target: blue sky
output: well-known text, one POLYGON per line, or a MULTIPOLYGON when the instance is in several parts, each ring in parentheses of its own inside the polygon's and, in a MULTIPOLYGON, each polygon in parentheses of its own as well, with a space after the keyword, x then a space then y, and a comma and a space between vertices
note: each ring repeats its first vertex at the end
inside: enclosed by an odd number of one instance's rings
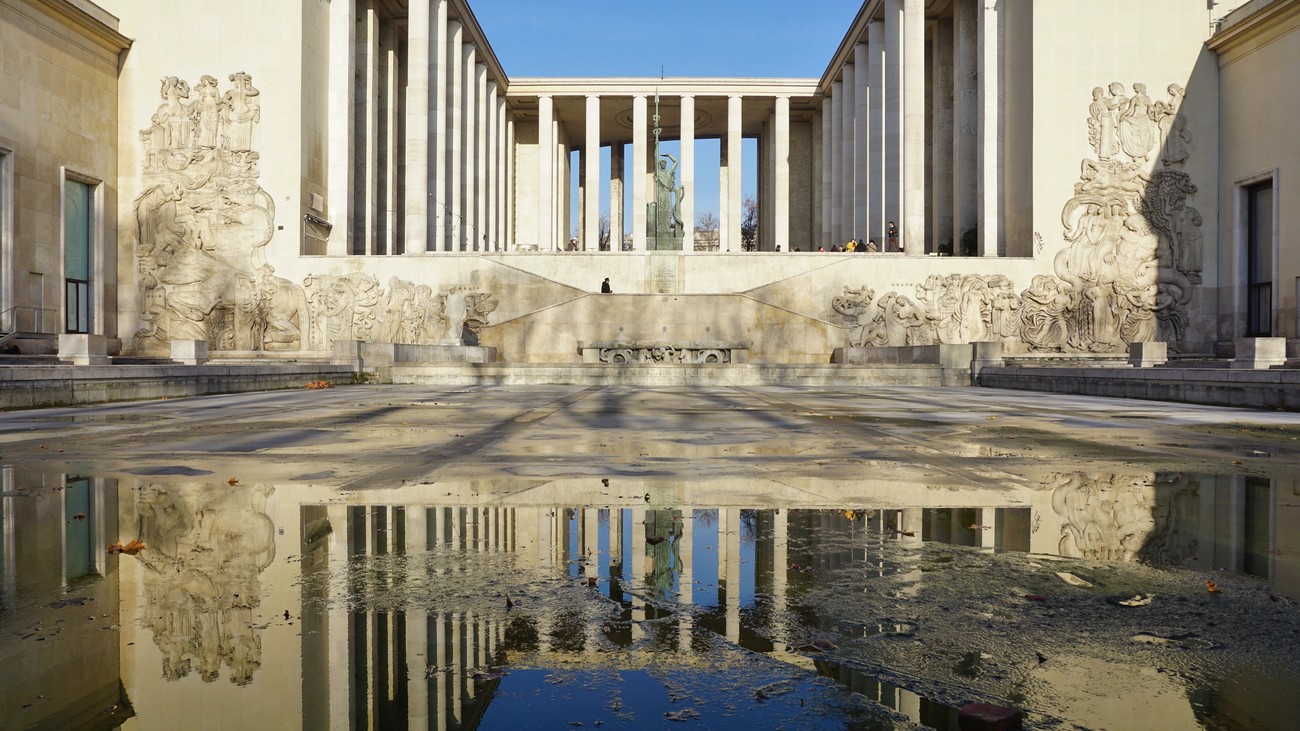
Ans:
MULTIPOLYGON (((470 0, 472 8, 507 74, 513 77, 550 76, 659 76, 661 65, 666 76, 713 77, 820 77, 861 4, 860 0, 806 0, 799 2, 768 0, 665 0, 646 2, 635 0, 470 0)), ((697 142, 696 213, 718 211, 717 140, 697 142)), ((745 140, 743 195, 755 195, 757 147, 754 140, 745 140)), ((603 186, 601 212, 608 212, 608 187, 603 186)), ((608 148, 602 156, 603 177, 608 180, 608 148)), ((578 225, 575 190, 573 225, 578 225)))

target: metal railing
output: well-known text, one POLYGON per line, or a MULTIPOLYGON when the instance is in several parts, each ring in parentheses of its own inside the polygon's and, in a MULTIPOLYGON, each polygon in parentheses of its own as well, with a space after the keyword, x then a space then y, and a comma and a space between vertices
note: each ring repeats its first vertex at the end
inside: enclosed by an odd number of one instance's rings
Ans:
POLYGON ((13 306, 0 313, 0 331, 11 336, 18 333, 49 334, 57 334, 60 330, 59 310, 26 306, 13 306))

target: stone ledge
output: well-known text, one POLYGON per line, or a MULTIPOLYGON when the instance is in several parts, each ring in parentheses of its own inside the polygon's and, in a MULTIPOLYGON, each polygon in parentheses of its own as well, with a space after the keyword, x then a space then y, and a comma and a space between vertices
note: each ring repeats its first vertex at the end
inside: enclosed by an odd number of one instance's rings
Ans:
POLYGON ((994 367, 985 369, 977 378, 977 385, 984 387, 1093 396, 1191 403, 1228 407, 1277 409, 1300 411, 1300 369, 1240 370, 1194 368, 1188 369, 1168 368, 1134 369, 994 367))

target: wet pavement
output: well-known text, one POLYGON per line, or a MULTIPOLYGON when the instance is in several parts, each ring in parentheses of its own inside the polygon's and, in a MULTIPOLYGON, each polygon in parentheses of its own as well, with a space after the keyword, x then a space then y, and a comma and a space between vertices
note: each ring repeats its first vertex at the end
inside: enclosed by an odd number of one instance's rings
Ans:
POLYGON ((814 389, 432 388, 363 386, 0 414, 0 728, 770 728, 957 729, 960 709, 973 701, 1021 710, 1026 728, 1296 728, 1300 722, 1300 415, 974 389, 814 389))

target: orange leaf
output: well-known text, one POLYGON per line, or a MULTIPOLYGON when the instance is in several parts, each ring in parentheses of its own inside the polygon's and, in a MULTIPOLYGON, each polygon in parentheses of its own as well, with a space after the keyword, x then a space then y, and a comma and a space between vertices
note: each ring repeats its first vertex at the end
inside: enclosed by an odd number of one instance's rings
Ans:
POLYGON ((145 544, 136 539, 129 542, 121 548, 121 552, 133 556, 137 554, 141 551, 146 548, 145 544))
POLYGON ((238 479, 233 477, 227 480, 228 485, 233 486, 237 484, 238 483, 238 479))
POLYGON ((1217 586, 1214 581, 1206 581, 1206 589, 1208 593, 1214 594, 1221 593, 1221 590, 1217 586))

